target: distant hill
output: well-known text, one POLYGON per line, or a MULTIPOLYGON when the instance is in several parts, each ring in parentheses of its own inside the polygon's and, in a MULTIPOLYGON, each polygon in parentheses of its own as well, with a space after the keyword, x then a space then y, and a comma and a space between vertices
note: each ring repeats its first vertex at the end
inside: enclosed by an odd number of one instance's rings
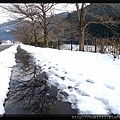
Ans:
MULTIPOLYGON (((52 25, 52 23, 49 27, 56 25, 56 28, 52 31, 55 36, 57 36, 57 39, 62 40, 71 40, 71 39, 75 40, 79 40, 79 24, 76 11, 74 11, 70 13, 69 12, 65 12, 57 14, 56 14, 52 20, 52 22, 54 22, 58 20, 61 20, 61 24, 58 24, 56 23, 52 25), (66 24, 64 25, 63 23, 67 23, 67 26, 66 24), (63 32, 63 33, 61 32, 62 30, 63 32)), ((108 28, 103 25, 99 24, 92 24, 87 27, 87 32, 88 32, 90 36, 95 37, 112 37, 113 35, 113 34, 108 28)), ((13 24, 17 22, 17 20, 15 20, 1 24, 0 25, 0 40, 11 40, 15 41, 16 39, 12 33, 10 32, 12 31, 16 30, 15 29, 16 24, 13 24)), ((91 13, 95 15, 104 16, 104 14, 106 14, 112 16, 114 19, 116 16, 108 8, 104 6, 102 9, 100 8, 99 3, 94 3, 88 12, 87 16, 86 17, 86 21, 90 21, 94 20, 95 21, 99 21, 99 19, 96 19, 96 18, 89 15, 89 13, 91 13)), ((112 3, 113 7, 117 10, 118 9, 120 14, 120 3, 112 3)), ((120 38, 120 27, 119 25, 117 29, 118 35, 120 38)), ((119 18, 120 20, 120 16, 119 14, 119 18)))
POLYGON ((16 29, 15 28, 16 24, 14 24, 18 21, 17 20, 14 20, 0 24, 0 40, 10 40, 14 41, 17 39, 15 39, 13 34, 11 34, 11 31, 16 29))
MULTIPOLYGON (((88 11, 86 15, 86 19, 87 23, 89 21, 100 21, 100 17, 103 17, 104 19, 105 15, 106 15, 110 16, 112 19, 116 19, 116 17, 119 21, 120 17, 120 3, 112 3, 111 4, 114 9, 117 11, 117 15, 115 14, 113 10, 111 10, 108 6, 100 6, 100 4, 98 3, 93 3, 93 5, 91 7, 88 11), (97 15, 98 17, 98 18, 96 17, 97 15)), ((64 23, 66 21, 67 25, 68 24, 66 28, 64 25, 64 34, 60 36, 60 39, 66 38, 64 39, 67 40, 65 39, 70 40, 79 40, 79 23, 77 15, 77 12, 75 11, 72 12, 67 14, 65 18, 63 18, 61 23, 64 23)), ((87 32, 86 36, 90 37, 89 38, 93 37, 102 38, 100 37, 105 38, 110 38, 114 36, 119 37, 120 37, 120 25, 116 27, 113 28, 113 25, 112 28, 113 30, 114 28, 114 34, 113 31, 105 26, 106 25, 100 24, 91 24, 87 26, 86 31, 87 32)), ((53 32, 57 35, 56 29, 55 31, 53 32)), ((110 3, 105 3, 106 5, 110 4, 110 3)), ((102 4, 104 5, 104 3, 102 4)))
MULTIPOLYGON (((11 32, 17 29, 15 28, 17 24, 19 24, 17 20, 14 20, 0 24, 0 41, 3 40, 9 40, 16 41, 17 40, 11 32)), ((67 16, 69 12, 65 12, 57 14, 56 14, 53 20, 51 21, 55 21, 57 19, 66 18, 66 16, 67 16)))

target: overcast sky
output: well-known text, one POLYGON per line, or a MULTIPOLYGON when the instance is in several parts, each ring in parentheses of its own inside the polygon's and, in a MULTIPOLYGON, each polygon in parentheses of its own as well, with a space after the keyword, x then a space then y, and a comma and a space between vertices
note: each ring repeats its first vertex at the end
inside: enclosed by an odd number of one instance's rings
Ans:
MULTIPOLYGON (((56 12, 55 13, 67 12, 71 12, 75 10, 76 10, 76 8, 74 4, 62 3, 58 3, 60 4, 57 4, 55 9, 58 9, 54 11, 56 12), (66 7, 66 5, 67 5, 67 6, 66 7)), ((6 12, 2 9, 0 7, 0 24, 8 21, 14 19, 12 17, 12 13, 11 15, 9 14, 7 13, 9 12, 6 12)), ((0 5, 5 5, 5 3, 4 4, 2 3, 0 3, 0 5)), ((10 4, 8 3, 6 3, 6 4, 10 4)))

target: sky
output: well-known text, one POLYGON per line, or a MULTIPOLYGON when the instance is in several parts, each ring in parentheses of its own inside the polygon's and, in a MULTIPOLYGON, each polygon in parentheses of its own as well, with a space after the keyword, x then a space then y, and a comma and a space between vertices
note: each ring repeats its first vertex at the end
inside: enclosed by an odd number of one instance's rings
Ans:
MULTIPOLYGON (((58 9, 54 11, 57 13, 66 12, 71 12, 75 10, 76 10, 75 5, 69 5, 71 4, 67 5, 67 8, 65 7, 66 5, 65 3, 61 3, 58 5, 56 5, 55 9, 58 9)), ((1 7, 0 9, 0 24, 6 22, 10 20, 13 20, 12 15, 8 14, 8 12, 5 12, 1 7)), ((5 3, 3 4, 2 2, 0 5, 5 5, 5 3)), ((8 4, 7 2, 6 4, 8 4)))
POLYGON ((63 100, 62 101, 71 103, 71 108, 74 109, 78 109, 77 114, 120 114, 120 63, 120 59, 117 58, 114 60, 112 55, 108 54, 95 53, 87 52, 76 51, 64 50, 60 50, 49 48, 44 48, 31 46, 20 43, 20 44, 13 45, 13 46, 1 52, 0 53, 0 75, 1 79, 0 88, 0 114, 2 114, 6 111, 4 111, 3 103, 7 93, 9 85, 11 72, 13 65, 15 65, 15 55, 17 46, 20 45, 22 49, 23 49, 30 53, 35 58, 34 60, 35 64, 41 67, 42 72, 46 72, 48 76, 48 85, 51 86, 57 86, 57 88, 61 91, 65 92, 69 95, 67 97, 63 96, 62 99, 61 99, 58 94, 58 99, 59 99, 63 100), (8 59, 8 53, 9 55, 9 62, 8 59), (64 80, 62 79, 64 76, 64 80))
MULTIPOLYGON (((56 8, 55 13, 58 14, 56 13, 67 12, 71 12, 76 10, 76 8, 74 4, 62 3, 60 3, 56 5, 55 10, 56 8), (66 5, 67 5, 67 6, 66 7, 66 5)), ((10 20, 13 20, 13 14, 11 14, 5 11, 1 8, 0 9, 0 24, 6 22, 10 20)), ((0 3, 0 5, 5 5, 10 3, 8 3, 4 4, 6 3, 0 3)), ((81 5, 81 3, 78 4, 81 5)), ((87 5, 89 4, 88 2, 87 5)))

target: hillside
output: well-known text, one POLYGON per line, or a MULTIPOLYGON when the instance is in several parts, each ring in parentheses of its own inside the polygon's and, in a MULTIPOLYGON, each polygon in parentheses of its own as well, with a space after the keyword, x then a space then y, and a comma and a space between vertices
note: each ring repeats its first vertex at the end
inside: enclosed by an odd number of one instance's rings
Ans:
MULTIPOLYGON (((106 15, 115 20, 116 19, 120 20, 120 8, 119 10, 120 3, 116 4, 111 4, 114 9, 114 10, 110 8, 107 5, 106 7, 104 3, 102 7, 99 3, 94 3, 88 11, 86 15, 86 22, 92 21, 96 21, 101 22, 100 18, 104 18, 103 19, 107 16, 106 15), (116 14, 115 12, 116 10, 116 14)), ((114 36, 119 37, 120 37, 120 26, 115 27, 111 25, 109 25, 109 28, 102 24, 91 24, 87 26, 86 31, 86 40, 87 38, 90 39, 91 37, 104 38, 110 38, 114 36)), ((77 15, 77 12, 75 11, 72 12, 66 15, 66 17, 61 20, 64 27, 64 35, 63 33, 60 37, 61 38, 59 39, 64 38, 68 40, 79 40, 79 23, 77 15), (63 24, 66 22, 68 24, 63 24)), ((57 28, 56 30, 55 28, 54 32, 57 36, 57 28)), ((60 31, 60 29, 62 25, 59 25, 59 27, 58 31, 60 31)), ((110 4, 108 3, 106 3, 106 5, 110 4)), ((59 32, 58 32, 58 36, 59 36, 59 32)))
POLYGON ((17 39, 15 39, 13 34, 10 32, 16 29, 15 28, 17 20, 14 20, 0 24, 0 40, 10 40, 14 41, 17 39))
MULTIPOLYGON (((54 25, 54 29, 53 30, 50 34, 52 33, 54 37, 58 40, 79 40, 79 24, 76 11, 74 11, 70 13, 69 12, 65 12, 57 14, 56 14, 52 20, 52 22, 58 21, 60 21, 54 24, 50 24, 49 27, 53 27, 54 25)), ((115 15, 113 11, 108 8, 109 7, 103 6, 102 7, 98 4, 100 3, 94 3, 87 13, 86 17, 86 21, 99 21, 99 19, 100 15, 102 17, 107 14, 109 16, 110 16, 115 19, 117 16, 118 18, 116 19, 120 19, 120 8, 119 10, 120 3, 117 3, 111 4, 116 11, 118 10, 118 16, 115 15), (97 15, 99 16, 97 19, 96 16, 97 15)), ((86 33, 87 33, 86 35, 87 37, 86 38, 96 37, 101 38, 99 37, 108 38, 113 37, 113 32, 105 26, 100 24, 91 24, 87 26, 86 33)), ((12 40, 16 40, 16 39, 12 33, 15 29, 16 24, 13 24, 17 21, 16 20, 1 24, 0 25, 0 40, 5 40, 9 39, 12 40)), ((120 26, 117 27, 119 28, 115 28, 113 29, 118 30, 114 32, 118 34, 115 35, 118 37, 120 36, 120 26)))

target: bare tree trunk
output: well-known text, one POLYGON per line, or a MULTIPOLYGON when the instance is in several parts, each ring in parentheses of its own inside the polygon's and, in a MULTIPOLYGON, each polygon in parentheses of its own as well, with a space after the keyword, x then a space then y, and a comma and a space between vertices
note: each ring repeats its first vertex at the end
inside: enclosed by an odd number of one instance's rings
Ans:
POLYGON ((44 37, 45 47, 48 47, 48 34, 47 30, 45 30, 44 35, 44 37))
POLYGON ((35 47, 38 47, 38 41, 35 33, 35 47))
POLYGON ((85 32, 86 25, 85 22, 85 8, 84 7, 85 3, 82 3, 81 12, 79 10, 79 6, 77 2, 76 4, 77 12, 80 26, 80 33, 79 46, 79 51, 84 51, 84 46, 85 32), (79 17, 79 15, 80 15, 80 16, 79 17))
MULTIPOLYGON (((80 32, 79 47, 79 51, 84 51, 84 46, 85 32, 86 27, 90 24, 100 24, 104 25, 109 28, 110 28, 110 29, 113 33, 114 31, 112 28, 112 26, 115 26, 116 27, 119 23, 117 19, 115 20, 111 17, 110 17, 107 15, 103 16, 97 15, 95 15, 91 13, 88 13, 93 17, 99 19, 99 21, 89 21, 86 23, 85 19, 86 13, 92 5, 92 3, 89 3, 91 4, 85 7, 85 3, 82 3, 80 11, 79 8, 79 4, 77 3, 75 3, 77 11, 77 14, 80 26, 80 30, 79 34, 80 32)), ((101 47, 102 45, 100 52, 102 53, 104 52, 104 48, 102 44, 104 43, 101 43, 101 47)), ((114 7, 112 7, 107 4, 107 6, 110 10, 114 7)), ((106 5, 105 5, 101 3, 100 5, 101 7, 106 6, 106 5)), ((117 13, 116 11, 115 15, 117 13)), ((117 15, 118 17, 118 14, 117 15)))
POLYGON ((82 3, 82 5, 80 17, 80 44, 79 51, 84 51, 84 46, 85 32, 85 8, 84 7, 85 3, 82 3))
POLYGON ((45 8, 44 4, 41 4, 42 8, 43 16, 44 28, 44 39, 45 47, 48 47, 48 34, 47 21, 46 15, 45 8))
POLYGON ((13 13, 17 13, 21 15, 22 16, 21 19, 24 20, 26 18, 28 18, 33 21, 32 22, 33 31, 30 32, 33 34, 32 39, 34 36, 35 46, 38 46, 38 40, 42 38, 43 36, 44 38, 45 47, 48 47, 49 38, 49 34, 50 30, 54 27, 48 27, 52 22, 52 18, 54 17, 53 12, 53 11, 52 7, 56 5, 56 3, 37 3, 39 4, 31 3, 25 3, 22 5, 21 5, 18 3, 11 3, 11 6, 7 5, 9 6, 1 6, 0 4, 0 7, 4 8, 4 9, 13 13), (38 28, 41 28, 43 30, 41 34, 40 30, 38 33, 38 28), (43 32, 44 30, 44 35, 42 34, 43 32), (39 23, 39 27, 38 24, 35 23, 39 23), (49 17, 48 15, 49 13, 49 17))
POLYGON ((33 18, 31 16, 32 21, 33 33, 35 45, 35 47, 38 47, 38 42, 37 38, 36 29, 35 23, 33 18))

